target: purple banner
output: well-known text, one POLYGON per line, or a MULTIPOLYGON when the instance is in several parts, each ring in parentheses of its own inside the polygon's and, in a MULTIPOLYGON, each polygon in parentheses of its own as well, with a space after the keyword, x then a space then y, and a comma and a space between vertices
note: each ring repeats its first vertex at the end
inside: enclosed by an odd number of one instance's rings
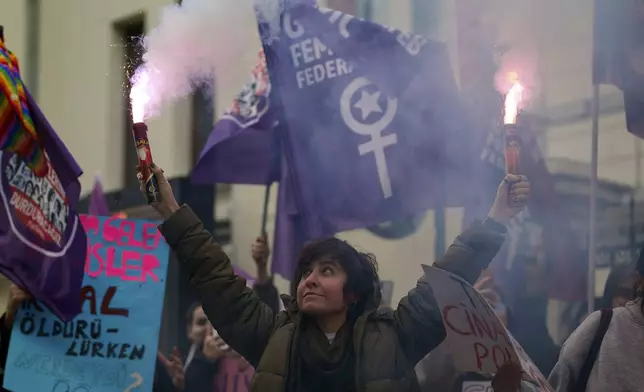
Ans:
POLYGON ((271 80, 280 88, 274 92, 282 110, 279 128, 298 212, 304 216, 307 235, 317 237, 369 226, 448 204, 463 205, 463 181, 469 173, 469 153, 463 142, 467 140, 467 130, 462 127, 459 95, 452 73, 445 44, 413 36, 336 12, 321 11, 313 7, 301 6, 293 14, 285 13, 283 17, 284 28, 281 38, 265 48, 271 80))
POLYGON ((73 318, 80 310, 79 298, 83 275, 87 244, 86 235, 76 211, 80 195, 80 185, 78 178, 83 172, 56 134, 31 96, 27 92, 29 105, 37 132, 45 149, 48 168, 48 175, 37 178, 27 164, 10 152, 0 152, 0 199, 2 203, 0 210, 0 272, 44 303, 58 316, 65 320, 73 318))

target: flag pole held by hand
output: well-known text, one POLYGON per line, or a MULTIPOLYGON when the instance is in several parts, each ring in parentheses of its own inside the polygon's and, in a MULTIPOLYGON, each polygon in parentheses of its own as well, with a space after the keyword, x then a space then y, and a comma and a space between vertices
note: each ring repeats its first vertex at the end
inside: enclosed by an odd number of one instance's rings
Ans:
POLYGON ((266 228, 268 216, 268 206, 270 198, 270 192, 271 184, 267 184, 265 187, 265 192, 264 197, 263 208, 261 226, 260 235, 265 236, 266 234, 266 228))

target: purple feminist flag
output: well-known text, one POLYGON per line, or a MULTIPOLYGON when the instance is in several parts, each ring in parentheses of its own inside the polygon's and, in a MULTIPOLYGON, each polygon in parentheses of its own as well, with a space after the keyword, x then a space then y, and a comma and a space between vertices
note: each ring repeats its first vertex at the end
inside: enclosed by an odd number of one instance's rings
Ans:
POLYGON ((468 151, 459 140, 466 139, 460 121, 460 103, 445 45, 419 37, 412 37, 376 24, 306 6, 299 6, 283 15, 283 30, 280 38, 265 47, 271 80, 280 88, 277 94, 281 109, 279 131, 293 189, 293 198, 304 221, 307 235, 316 237, 368 226, 410 215, 441 205, 462 205, 464 170, 468 151), (365 35, 372 36, 372 43, 360 45, 365 35), (447 179, 459 180, 452 184, 447 179))
POLYGON ((0 153, 2 172, 0 176, 0 198, 4 207, 0 211, 0 272, 44 303, 57 315, 64 320, 72 319, 80 310, 80 292, 84 271, 87 244, 86 235, 76 211, 80 195, 80 185, 78 178, 83 172, 52 128, 32 97, 28 95, 28 103, 37 132, 45 149, 49 173, 43 177, 36 177, 26 163, 12 153, 4 151, 0 153))
MULTIPOLYGON (((339 11, 323 8, 318 9, 305 4, 298 4, 291 7, 289 20, 293 21, 293 26, 301 26, 309 34, 317 37, 340 57, 359 69, 360 73, 376 83, 381 91, 392 97, 396 97, 408 90, 410 82, 417 81, 427 76, 421 72, 423 67, 428 66, 438 75, 444 75, 451 72, 445 44, 441 42, 430 40, 421 35, 408 33, 363 20, 339 11)), ((453 94, 457 91, 454 79, 451 74, 446 82, 424 88, 448 88, 443 93, 453 94)))
POLYGON ((88 211, 89 215, 100 216, 110 216, 109 209, 103 190, 101 182, 100 177, 97 176, 95 180, 94 186, 90 197, 88 211))
POLYGON ((192 173, 192 182, 200 184, 226 183, 245 184, 269 184, 279 179, 279 172, 275 170, 279 151, 275 140, 274 117, 271 111, 270 98, 271 87, 263 51, 260 51, 258 64, 251 73, 251 79, 244 87, 235 99, 232 106, 220 119, 209 136, 205 147, 192 173))

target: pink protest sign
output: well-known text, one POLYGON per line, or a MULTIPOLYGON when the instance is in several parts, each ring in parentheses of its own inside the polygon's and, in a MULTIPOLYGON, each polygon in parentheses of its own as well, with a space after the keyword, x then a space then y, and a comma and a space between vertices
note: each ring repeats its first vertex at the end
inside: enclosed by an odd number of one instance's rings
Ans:
POLYGON ((4 387, 15 392, 46 391, 67 391, 118 392, 133 390, 144 392, 152 391, 169 253, 169 248, 157 228, 158 222, 81 215, 81 220, 87 236, 87 256, 85 262, 85 273, 79 299, 82 307, 82 312, 69 322, 63 322, 47 309, 37 304, 25 304, 18 314, 13 328, 7 361, 4 387))

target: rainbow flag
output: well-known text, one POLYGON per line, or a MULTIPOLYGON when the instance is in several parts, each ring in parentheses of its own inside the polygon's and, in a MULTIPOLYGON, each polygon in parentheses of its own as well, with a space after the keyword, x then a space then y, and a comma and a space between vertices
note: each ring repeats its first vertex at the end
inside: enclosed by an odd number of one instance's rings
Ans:
POLYGON ((31 169, 36 176, 41 177, 47 174, 48 170, 47 159, 33 121, 27 101, 27 96, 23 82, 20 75, 18 60, 16 56, 6 48, 1 29, 0 31, 0 90, 3 94, 0 94, 0 149, 13 152, 20 156, 31 169))

